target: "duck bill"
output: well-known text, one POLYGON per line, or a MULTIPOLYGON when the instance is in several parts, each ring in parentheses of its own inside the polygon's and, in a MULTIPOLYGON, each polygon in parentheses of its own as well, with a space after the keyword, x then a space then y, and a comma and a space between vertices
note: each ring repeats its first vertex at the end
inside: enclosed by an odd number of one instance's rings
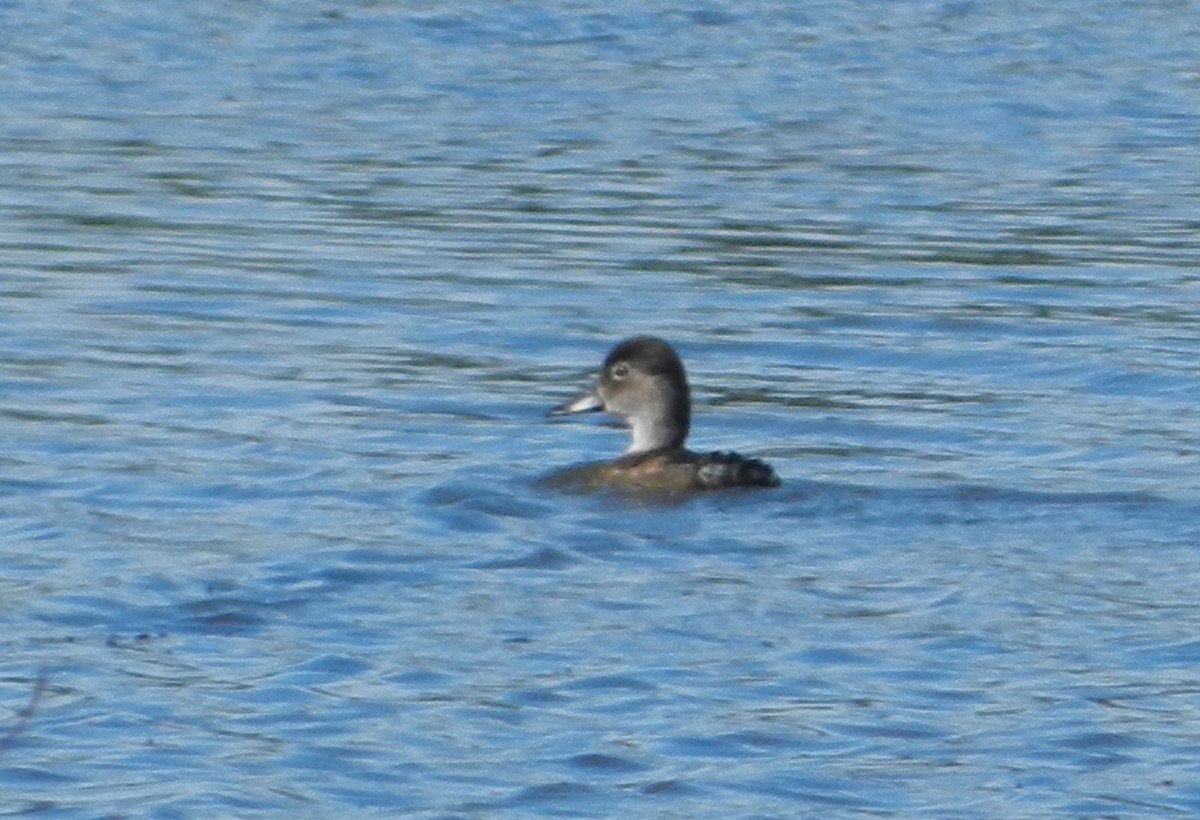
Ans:
POLYGON ((548 412, 552 416, 603 410, 603 403, 593 390, 589 390, 576 398, 555 407, 548 412))

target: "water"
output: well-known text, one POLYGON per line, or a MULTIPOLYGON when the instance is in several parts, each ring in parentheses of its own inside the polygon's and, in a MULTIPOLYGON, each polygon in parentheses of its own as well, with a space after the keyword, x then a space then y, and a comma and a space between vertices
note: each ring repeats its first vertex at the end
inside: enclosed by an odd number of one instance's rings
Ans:
POLYGON ((0 430, 0 811, 60 816, 789 817, 1164 817, 1200 810, 1198 624, 1200 244, 1200 14, 1190 4, 905 2, 720 6, 604 4, 133 4, 110 1, 0 8, 0 430), (785 479, 780 491, 706 496, 677 504, 548 492, 536 482, 552 469, 618 452, 623 433, 591 420, 545 420, 545 411, 582 387, 616 339, 648 331, 674 341, 695 386, 694 446, 767 458, 785 479))

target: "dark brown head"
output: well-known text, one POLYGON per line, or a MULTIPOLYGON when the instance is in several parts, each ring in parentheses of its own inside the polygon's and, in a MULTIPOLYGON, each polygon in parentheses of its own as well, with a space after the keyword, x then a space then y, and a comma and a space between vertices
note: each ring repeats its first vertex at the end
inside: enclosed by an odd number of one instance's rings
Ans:
POLYGON ((627 454, 640 453, 665 448, 682 447, 688 434, 690 425, 690 393, 683 365, 675 350, 666 342, 655 337, 641 336, 622 341, 609 353, 594 387, 574 400, 555 408, 551 414, 559 414, 603 410, 623 418, 630 428, 631 439, 627 454))

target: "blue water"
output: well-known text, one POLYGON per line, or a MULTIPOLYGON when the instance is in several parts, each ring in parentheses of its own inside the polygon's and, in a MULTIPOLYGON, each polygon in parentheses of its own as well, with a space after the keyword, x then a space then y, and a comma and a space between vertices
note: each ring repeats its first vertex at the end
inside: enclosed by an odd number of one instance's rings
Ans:
POLYGON ((269 3, 148 4, 100 2, 0 5, 0 814, 63 816, 764 817, 1171 817, 1200 813, 1200 474, 1200 11, 1189 3, 748 3, 738 7, 669 3, 269 3), (678 503, 549 491, 537 481, 554 469, 619 453, 625 434, 599 419, 546 420, 545 411, 584 387, 613 342, 638 332, 664 336, 680 348, 695 390, 693 445, 767 459, 784 479, 779 491, 707 495, 678 503))

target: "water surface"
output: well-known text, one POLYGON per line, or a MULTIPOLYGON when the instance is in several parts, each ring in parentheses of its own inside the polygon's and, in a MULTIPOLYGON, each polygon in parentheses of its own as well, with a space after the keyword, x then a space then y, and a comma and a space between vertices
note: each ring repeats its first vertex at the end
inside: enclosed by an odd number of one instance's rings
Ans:
POLYGON ((442 817, 1185 816, 1200 810, 1197 749, 1200 337, 1200 112, 1195 54, 1200 14, 1187 4, 902 2, 888 5, 752 3, 736 10, 670 4, 218 4, 153 7, 108 1, 0 9, 6 56, 0 71, 0 644, 0 809, 72 816, 346 815, 442 817), (596 420, 546 420, 545 412, 585 384, 615 340, 647 331, 673 340, 695 388, 694 445, 768 459, 785 480, 779 491, 707 495, 679 503, 547 491, 537 480, 557 468, 618 453, 624 433, 596 420))

